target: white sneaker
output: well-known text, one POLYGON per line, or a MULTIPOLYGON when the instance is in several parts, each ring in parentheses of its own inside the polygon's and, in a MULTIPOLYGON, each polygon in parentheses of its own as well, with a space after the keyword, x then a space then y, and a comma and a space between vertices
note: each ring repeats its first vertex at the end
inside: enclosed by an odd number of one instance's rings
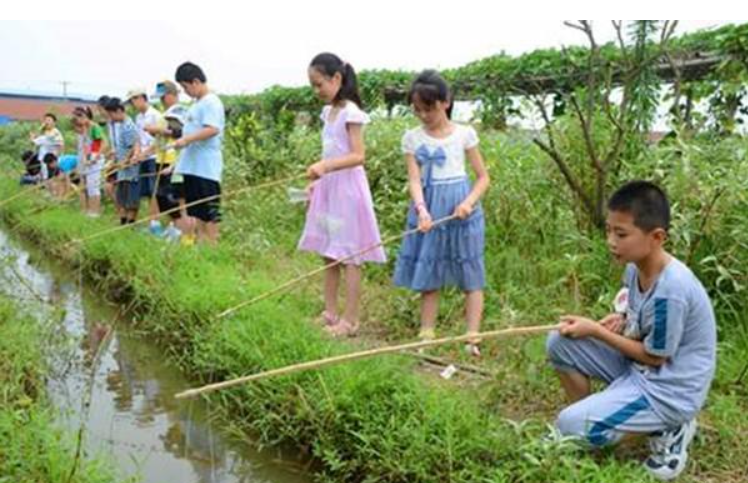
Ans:
POLYGON ((175 243, 179 241, 182 233, 179 229, 172 225, 171 225, 163 231, 163 238, 170 242, 175 243))
POLYGON ((149 232, 155 236, 161 236, 164 230, 160 222, 155 220, 152 220, 149 224, 149 232))
POLYGON ((688 447, 696 432, 697 426, 696 419, 692 419, 674 430, 665 432, 651 437, 649 443, 651 454, 644 463, 646 470, 657 479, 663 481, 673 480, 681 474, 685 468, 688 458, 688 447))

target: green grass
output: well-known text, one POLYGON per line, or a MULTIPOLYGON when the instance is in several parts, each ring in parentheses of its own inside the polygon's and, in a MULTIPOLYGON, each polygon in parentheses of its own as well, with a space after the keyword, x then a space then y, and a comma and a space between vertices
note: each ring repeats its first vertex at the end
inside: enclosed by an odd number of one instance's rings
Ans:
MULTIPOLYGON (((615 482, 648 481, 638 463, 642 450, 623 449, 588 455, 569 446, 548 446, 540 439, 564 402, 557 382, 545 362, 542 338, 527 338, 486 345, 481 365, 497 374, 493 381, 456 384, 422 374, 410 358, 386 357, 271 380, 210 395, 211 400, 236 430, 258 435, 262 444, 290 443, 310 453, 319 463, 320 478, 329 480, 411 482, 455 481, 530 482, 563 481, 615 482)), ((320 262, 294 250, 304 213, 286 203, 278 189, 241 196, 227 203, 220 248, 187 249, 166 245, 134 232, 99 238, 75 250, 59 251, 64 242, 111 225, 111 219, 90 220, 69 209, 50 207, 32 215, 47 201, 27 199, 2 207, 3 216, 19 232, 77 265, 103 292, 137 307, 142 328, 158 338, 177 363, 204 383, 358 349, 358 345, 329 340, 311 321, 321 309, 318 280, 281 297, 269 299, 218 323, 213 315, 314 267, 320 262)), ((745 140, 737 139, 653 149, 645 159, 626 167, 626 176, 655 179, 667 187, 676 212, 670 248, 679 258, 687 259, 709 290, 717 308, 720 338, 718 375, 702 419, 705 427, 694 445, 692 466, 683 481, 743 481, 748 449, 742 443, 748 435, 746 387, 734 384, 748 353, 745 287, 748 283, 748 165, 745 140), (712 212, 705 210, 715 190, 724 190, 712 212)), ((488 222, 486 263, 489 277, 485 329, 552 321, 565 312, 605 313, 617 288, 620 270, 609 263, 602 234, 580 229, 569 198, 552 166, 520 135, 484 134, 482 145, 494 182, 484 202, 488 222)), ((377 121, 367 133, 368 168, 382 231, 388 234, 401 230, 407 198, 397 145, 405 122, 377 121)), ((410 292, 392 289, 389 279, 396 250, 392 248, 390 265, 366 269, 364 337, 380 342, 410 340, 417 329, 417 300, 410 292)), ((304 162, 292 153, 316 153, 317 134, 301 131, 288 138, 285 149, 269 155, 268 163, 277 162, 279 178, 304 162)), ((439 330, 444 333, 462 333, 462 295, 449 291, 442 302, 439 330)), ((227 189, 255 182, 234 157, 228 159, 227 189)), ((0 183, 0 200, 16 191, 13 180, 0 183)), ((465 358, 457 346, 436 352, 452 359, 465 358)))
MULTIPOLYGON (((570 480, 589 474, 645 475, 633 464, 622 465, 612 457, 579 461, 573 449, 545 450, 534 446, 546 428, 541 420, 519 433, 499 414, 483 406, 481 400, 461 389, 422 378, 413 368, 413 361, 400 357, 385 357, 267 381, 212 395, 210 400, 225 410, 233 424, 259 436, 264 444, 291 443, 306 449, 321 465, 323 476, 335 481, 511 481, 524 472, 532 476, 526 481, 570 480), (522 454, 529 451, 535 456, 529 459, 522 454)), ((259 261, 252 271, 238 265, 229 246, 213 250, 188 250, 161 244, 139 233, 123 233, 118 236, 94 241, 75 253, 67 252, 102 289, 123 293, 140 309, 142 328, 158 336, 182 365, 204 381, 218 380, 291 363, 352 351, 356 347, 329 339, 309 321, 317 305, 297 296, 268 301, 221 322, 210 322, 211 316, 237 301, 272 287, 276 280, 259 261)), ((64 241, 106 225, 106 220, 92 221, 65 208, 49 208, 16 229, 54 251, 64 241)), ((2 212, 11 225, 37 204, 36 200, 20 201, 2 212)), ((1 185, 4 195, 15 190, 7 181, 1 185)))

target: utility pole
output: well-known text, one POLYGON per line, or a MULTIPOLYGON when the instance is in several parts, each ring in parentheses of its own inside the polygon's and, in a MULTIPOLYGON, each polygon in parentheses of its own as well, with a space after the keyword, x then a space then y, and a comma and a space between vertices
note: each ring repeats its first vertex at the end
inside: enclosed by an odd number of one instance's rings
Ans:
POLYGON ((67 89, 68 85, 72 82, 68 81, 61 81, 62 86, 63 90, 63 97, 66 101, 68 97, 68 91, 67 89))

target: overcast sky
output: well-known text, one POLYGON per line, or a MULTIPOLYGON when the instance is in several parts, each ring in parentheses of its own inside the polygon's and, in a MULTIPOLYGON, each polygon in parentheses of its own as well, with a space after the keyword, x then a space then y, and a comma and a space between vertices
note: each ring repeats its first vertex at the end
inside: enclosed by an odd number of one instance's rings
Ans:
MULTIPOLYGON (((255 7, 251 15, 241 11, 224 10, 222 20, 200 20, 200 11, 190 12, 192 20, 166 21, 0 21, 0 89, 27 89, 39 92, 62 93, 62 81, 69 81, 68 92, 95 96, 106 94, 121 95, 130 88, 141 86, 151 89, 161 79, 172 78, 177 65, 188 59, 204 67, 212 88, 223 93, 257 92, 273 84, 300 85, 306 82, 306 67, 311 58, 320 51, 334 51, 359 70, 378 68, 419 70, 428 67, 442 68, 458 66, 502 51, 516 55, 533 49, 585 42, 580 33, 563 26, 562 20, 534 20, 509 17, 500 2, 443 1, 415 4, 406 1, 392 2, 388 9, 382 1, 344 15, 347 7, 364 4, 354 1, 298 2, 279 0, 255 7)), ((680 33, 727 23, 720 20, 684 20, 678 29, 680 33)), ((612 30, 608 21, 595 21, 595 26, 601 41, 610 38, 612 30)))

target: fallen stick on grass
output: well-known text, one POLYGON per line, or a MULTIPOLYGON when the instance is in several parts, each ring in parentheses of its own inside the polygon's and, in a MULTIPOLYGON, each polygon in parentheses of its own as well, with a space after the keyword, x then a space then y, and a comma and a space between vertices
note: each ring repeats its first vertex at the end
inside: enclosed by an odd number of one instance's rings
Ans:
POLYGON ((463 372, 471 373, 484 378, 494 378, 496 373, 478 366, 474 365, 456 362, 440 357, 416 351, 406 351, 404 354, 419 360, 424 363, 439 367, 446 368, 450 366, 450 365, 463 372))

